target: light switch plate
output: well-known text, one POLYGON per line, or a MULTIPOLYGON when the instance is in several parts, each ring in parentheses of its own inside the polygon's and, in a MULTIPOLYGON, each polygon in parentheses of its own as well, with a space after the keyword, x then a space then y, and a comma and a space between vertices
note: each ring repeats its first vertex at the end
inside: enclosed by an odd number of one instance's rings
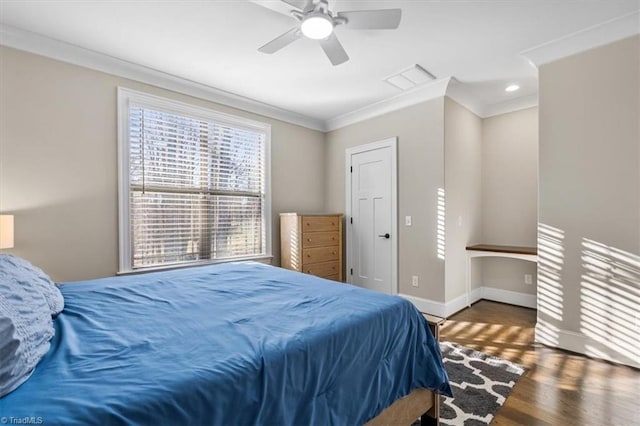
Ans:
POLYGON ((412 224, 412 217, 410 216, 405 216, 405 226, 411 226, 412 224))

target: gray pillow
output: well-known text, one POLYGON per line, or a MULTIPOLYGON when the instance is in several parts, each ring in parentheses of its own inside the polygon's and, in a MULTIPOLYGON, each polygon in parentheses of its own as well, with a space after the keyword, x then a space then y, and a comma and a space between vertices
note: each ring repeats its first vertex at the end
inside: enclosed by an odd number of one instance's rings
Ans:
POLYGON ((50 340, 54 333, 50 309, 43 295, 34 286, 23 286, 14 277, 0 271, 0 398, 14 390, 28 379, 42 357, 46 354, 50 347, 50 340))
POLYGON ((21 284, 27 287, 36 287, 43 295, 50 309, 52 315, 57 315, 64 309, 64 300, 60 291, 50 278, 40 269, 36 267, 26 260, 16 256, 8 254, 0 254, 0 272, 3 272, 15 278, 21 284))

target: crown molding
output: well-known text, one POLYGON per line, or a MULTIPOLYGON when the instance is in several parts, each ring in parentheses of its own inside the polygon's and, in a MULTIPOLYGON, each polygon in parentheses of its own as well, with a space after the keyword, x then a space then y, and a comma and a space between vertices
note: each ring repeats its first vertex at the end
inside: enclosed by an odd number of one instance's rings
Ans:
POLYGON ((428 100, 444 96, 450 79, 446 78, 434 81, 406 92, 334 118, 326 121, 293 112, 196 82, 71 44, 0 23, 0 45, 24 51, 53 59, 159 87, 242 110, 315 130, 326 132, 428 100))
POLYGON ((390 98, 388 98, 353 111, 327 120, 326 125, 326 131, 332 131, 353 124, 398 110, 410 106, 433 99, 445 96, 451 78, 447 77, 417 87, 390 98))
POLYGON ((10 26, 0 24, 0 45, 25 51, 50 58, 144 83, 224 105, 315 130, 325 131, 325 121, 313 118, 251 99, 147 67, 126 61, 101 53, 10 26))
POLYGON ((482 119, 491 117, 537 106, 538 104, 538 95, 534 94, 526 95, 491 104, 487 104, 478 99, 465 84, 453 78, 447 89, 446 95, 455 101, 468 109, 473 113, 482 119))
POLYGON ((577 53, 608 44, 612 42, 632 36, 640 32, 640 11, 636 11, 604 22, 556 39, 531 48, 519 53, 526 58, 537 67, 577 53))
POLYGON ((525 109, 538 106, 538 94, 532 94, 493 104, 486 105, 483 110, 483 114, 479 116, 482 118, 488 118, 493 116, 500 115, 525 109))
POLYGON ((482 119, 490 117, 533 107, 538 105, 538 94, 528 95, 493 104, 486 104, 479 100, 467 86, 453 77, 449 77, 437 80, 431 83, 403 93, 392 98, 386 99, 359 109, 328 120, 326 124, 326 131, 332 131, 416 104, 440 97, 447 96, 466 108, 482 119))
POLYGON ((483 116, 483 111, 484 107, 482 103, 463 82, 461 82, 455 78, 452 78, 450 83, 447 88, 446 95, 447 96, 466 108, 476 115, 482 118, 483 116))
MULTIPOLYGON (((163 88, 285 122, 324 132, 334 130, 439 97, 448 96, 480 117, 484 118, 537 106, 537 95, 529 95, 494 104, 487 105, 477 98, 464 84, 451 77, 439 79, 394 96, 327 120, 310 117, 229 92, 74 45, 0 23, 0 45, 28 52, 163 88)), ((526 50, 519 53, 537 67, 564 57, 640 33, 640 11, 636 11, 526 50)))

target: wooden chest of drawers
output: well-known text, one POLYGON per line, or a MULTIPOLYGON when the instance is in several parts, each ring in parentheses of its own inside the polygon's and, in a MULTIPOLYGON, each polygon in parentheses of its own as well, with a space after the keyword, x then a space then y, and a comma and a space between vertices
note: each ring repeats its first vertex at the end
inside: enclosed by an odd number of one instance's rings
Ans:
POLYGON ((281 265, 285 268, 319 276, 325 278, 337 281, 343 281, 342 266, 342 214, 314 215, 300 215, 296 213, 281 213, 280 217, 281 235, 281 265))

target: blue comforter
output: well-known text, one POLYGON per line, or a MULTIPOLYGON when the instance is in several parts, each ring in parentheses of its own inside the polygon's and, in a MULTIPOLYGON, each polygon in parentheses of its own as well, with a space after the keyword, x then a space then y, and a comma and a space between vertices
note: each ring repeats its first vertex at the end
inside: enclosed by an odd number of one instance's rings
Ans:
POLYGON ((378 414, 397 399, 420 387, 447 394, 451 392, 438 348, 424 319, 407 300, 256 263, 236 263, 97 280, 61 285, 66 307, 54 322, 56 332, 51 348, 30 379, 15 391, 0 400, 0 418, 29 419, 45 424, 88 425, 128 424, 167 425, 331 424, 360 425, 378 414))

